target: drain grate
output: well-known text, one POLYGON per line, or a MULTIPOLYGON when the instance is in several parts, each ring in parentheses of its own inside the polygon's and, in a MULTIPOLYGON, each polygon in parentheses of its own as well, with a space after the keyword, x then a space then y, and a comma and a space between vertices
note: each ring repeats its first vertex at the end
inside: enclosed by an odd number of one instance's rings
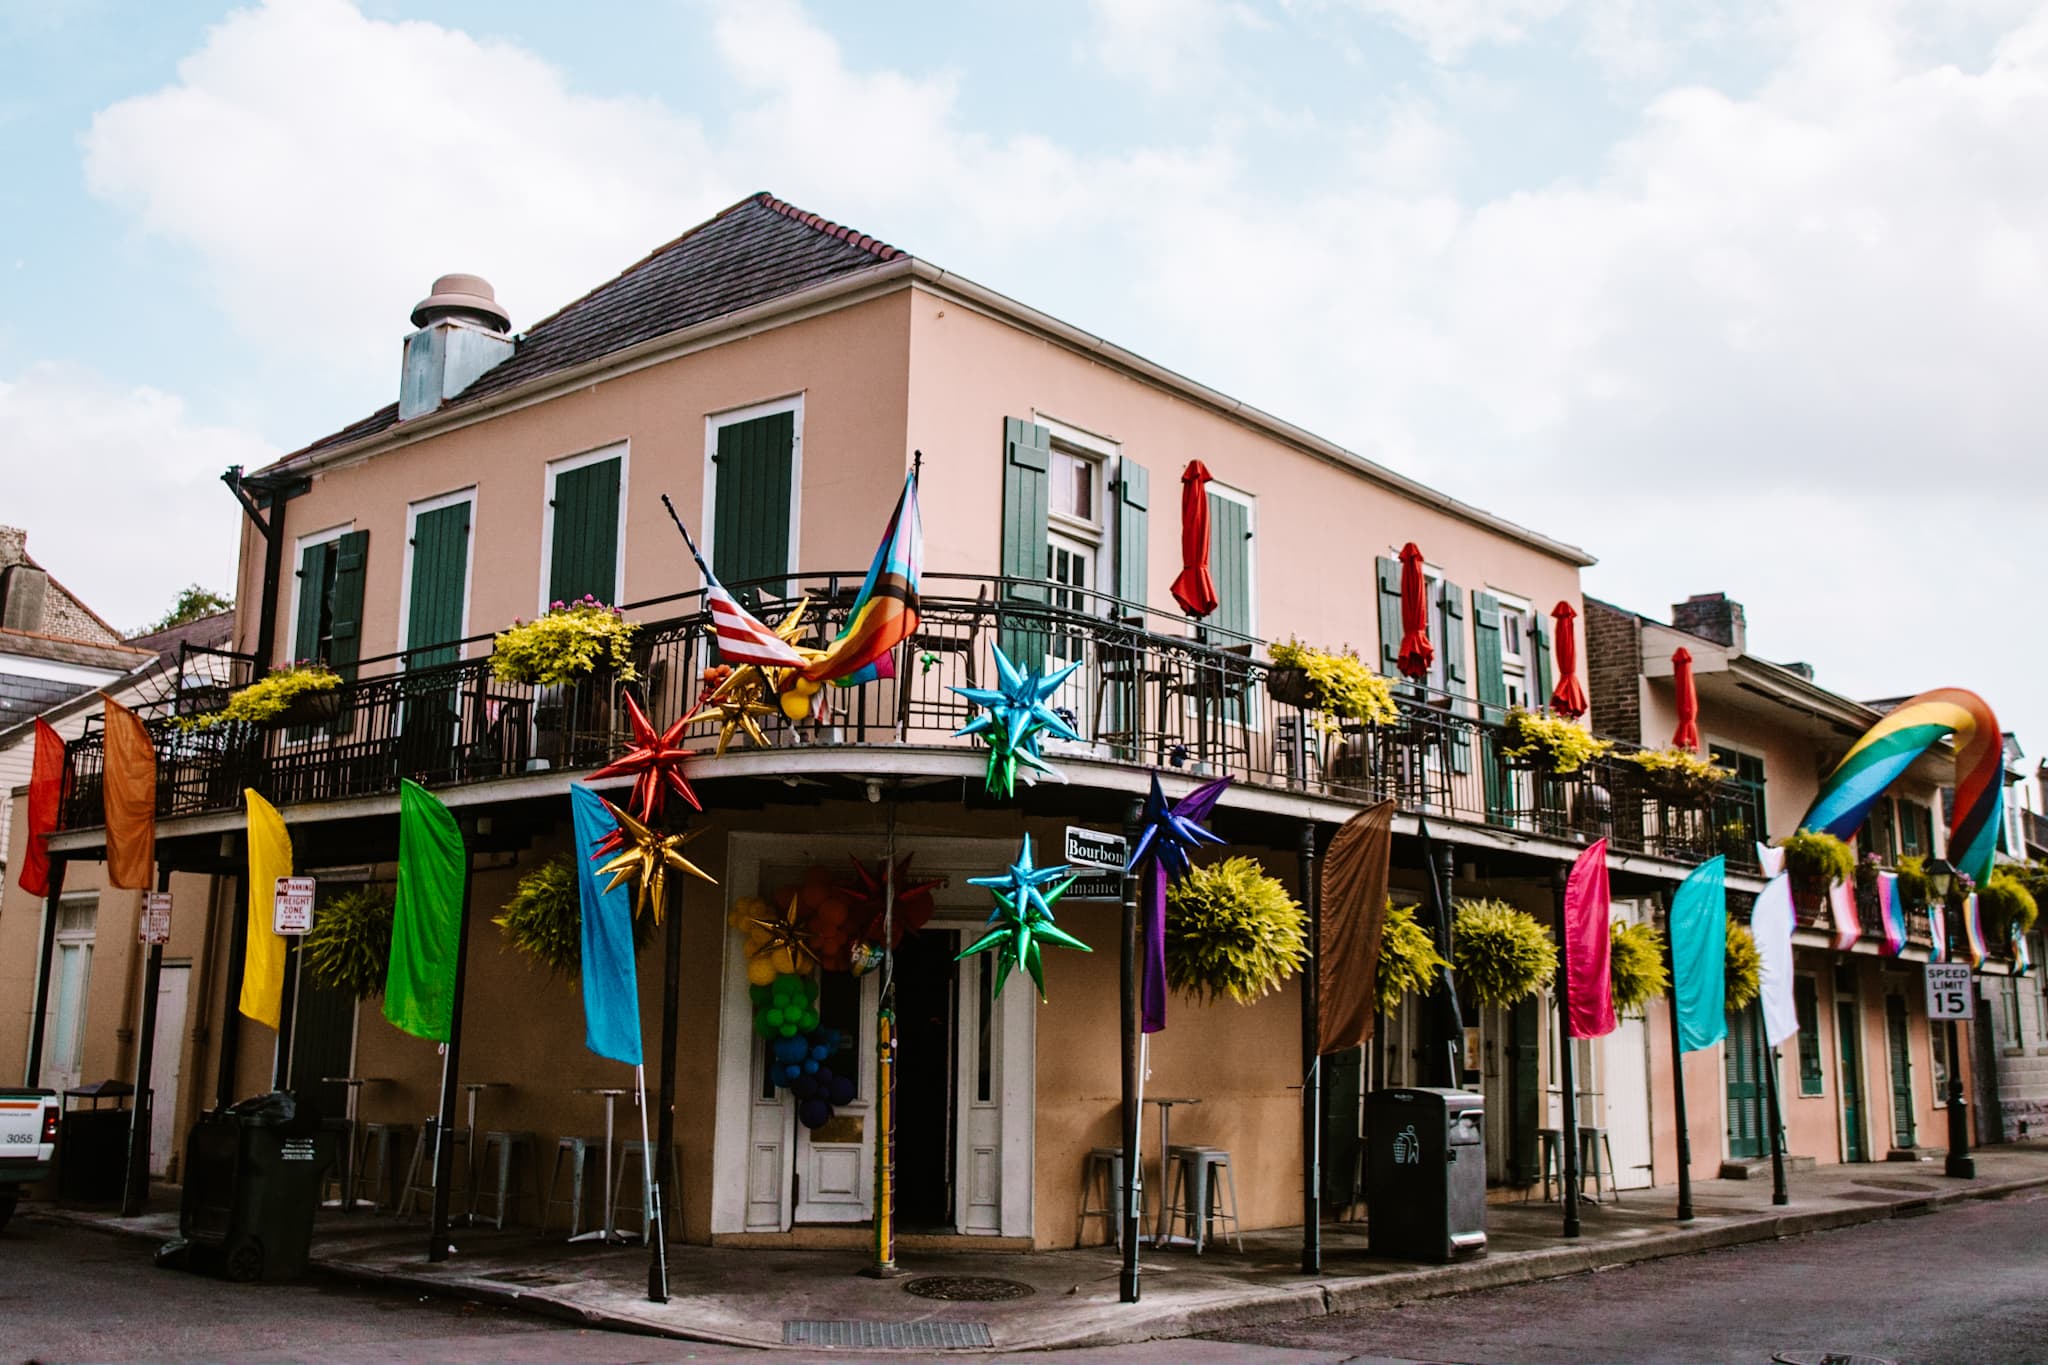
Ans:
POLYGON ((970 1349, 994 1346, 987 1324, 938 1320, 891 1322, 847 1320, 789 1320, 784 1322, 784 1345, 796 1345, 877 1349, 952 1348, 970 1349))
POLYGON ((1864 1354, 1818 1350, 1797 1350, 1777 1353, 1771 1358, 1780 1365, 1897 1365, 1889 1359, 1864 1354))
POLYGON ((905 1292, 925 1298, 961 1302, 990 1302, 1020 1299, 1031 1296, 1035 1291, 1028 1284, 1000 1278, 963 1276, 933 1276, 909 1280, 902 1286, 905 1292))

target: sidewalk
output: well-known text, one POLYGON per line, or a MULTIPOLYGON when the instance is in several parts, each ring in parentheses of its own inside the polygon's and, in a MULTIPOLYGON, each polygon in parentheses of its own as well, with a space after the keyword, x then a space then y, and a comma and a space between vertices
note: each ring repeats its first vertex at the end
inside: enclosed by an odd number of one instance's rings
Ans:
MULTIPOLYGON (((1497 1205, 1488 1209, 1489 1252, 1479 1259, 1446 1266, 1368 1258, 1363 1225, 1325 1223, 1323 1274, 1301 1275, 1299 1228, 1247 1234, 1244 1250, 1146 1252, 1140 1304, 1117 1302, 1118 1257, 1110 1247, 1030 1253, 909 1254, 900 1258, 907 1278, 884 1281, 860 1276, 865 1256, 849 1251, 745 1250, 676 1245, 669 1252, 671 1303, 646 1301, 647 1251, 540 1240, 531 1230, 457 1229, 455 1256, 438 1266, 425 1261, 423 1221, 324 1214, 316 1232, 314 1263, 336 1276, 504 1303, 591 1326, 745 1346, 782 1347, 789 1322, 819 1323, 842 1343, 876 1349, 967 1345, 1004 1351, 1105 1345, 1346 1312, 1929 1211, 1940 1205, 2048 1184, 2048 1142, 1978 1150, 1975 1180, 1947 1180, 1937 1162, 1835 1166, 1793 1175, 1789 1206, 1772 1207, 1770 1180, 1697 1182, 1693 1223, 1674 1222, 1674 1189, 1627 1191, 1619 1203, 1583 1204, 1583 1236, 1565 1242, 1557 1204, 1497 1205), (995 1278, 1028 1288, 1024 1296, 996 1302, 957 1302, 913 1296, 903 1288, 911 1278, 931 1276, 995 1278)), ((175 1234, 176 1212, 156 1211, 135 1219, 37 1206, 35 1213, 158 1241, 175 1234)))

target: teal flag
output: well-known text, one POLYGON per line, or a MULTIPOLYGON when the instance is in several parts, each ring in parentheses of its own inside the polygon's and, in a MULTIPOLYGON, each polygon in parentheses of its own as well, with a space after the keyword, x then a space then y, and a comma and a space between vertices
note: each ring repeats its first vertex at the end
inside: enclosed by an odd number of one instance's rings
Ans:
POLYGON ((1669 917, 1674 980, 1673 995, 1678 1017, 1681 1052, 1707 1048, 1725 1038, 1726 924, 1725 857, 1717 856, 1693 869, 1675 895, 1669 917))
POLYGON ((452 1033, 454 992, 461 946, 462 908, 468 868, 467 854, 458 825, 447 807, 420 785, 408 779, 401 781, 399 857, 392 943, 383 1008, 385 1016, 395 1027, 418 1037, 446 1043, 452 1033))
POLYGON ((596 1054, 636 1066, 643 1062, 641 1027, 636 975, 631 884, 621 881, 604 890, 595 871, 598 847, 618 829, 617 822, 596 792, 581 783, 570 784, 581 917, 580 939, 582 992, 586 1022, 586 1047, 596 1054))

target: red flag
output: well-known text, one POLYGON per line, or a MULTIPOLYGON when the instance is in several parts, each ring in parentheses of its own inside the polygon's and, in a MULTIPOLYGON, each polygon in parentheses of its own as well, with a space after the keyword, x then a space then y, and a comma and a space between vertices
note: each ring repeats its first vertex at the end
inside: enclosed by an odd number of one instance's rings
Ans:
POLYGON ((1678 723, 1672 739, 1672 746, 1696 753, 1702 744, 1697 725, 1698 701, 1692 658, 1688 650, 1680 646, 1672 655, 1674 691, 1678 723))
POLYGON ((132 711, 107 698, 104 707, 104 746, 103 799, 109 884, 120 889, 152 890, 153 886, 157 770, 153 745, 144 723, 132 711))
POLYGON ((1171 586, 1172 595, 1188 615, 1199 618, 1216 611, 1219 600, 1209 569, 1209 522, 1206 487, 1212 476, 1200 460, 1190 461, 1184 471, 1181 515, 1182 531, 1182 569, 1171 586))
POLYGON ((1606 862, 1607 842, 1604 838, 1587 849, 1575 862, 1566 886, 1564 935, 1567 951, 1567 992, 1569 1033, 1572 1038, 1602 1037, 1617 1027, 1610 982, 1610 932, 1611 902, 1606 862))
POLYGON ((27 807, 27 840, 17 884, 31 895, 44 896, 48 894, 49 858, 47 840, 58 824, 65 774, 65 753, 62 738, 39 717, 34 722, 35 744, 27 807))
POLYGON ((1401 612, 1403 633, 1396 659, 1398 670, 1407 677, 1418 682, 1426 678, 1434 656, 1434 649, 1428 637, 1425 575, 1423 571, 1424 555, 1412 541, 1401 549, 1401 612))
POLYGON ((1550 699, 1550 705, 1553 712, 1568 719, 1577 719, 1588 710, 1587 698, 1577 675, 1577 648, 1575 624, 1577 613, 1568 601, 1558 601, 1551 614, 1555 624, 1554 652, 1559 678, 1550 699))

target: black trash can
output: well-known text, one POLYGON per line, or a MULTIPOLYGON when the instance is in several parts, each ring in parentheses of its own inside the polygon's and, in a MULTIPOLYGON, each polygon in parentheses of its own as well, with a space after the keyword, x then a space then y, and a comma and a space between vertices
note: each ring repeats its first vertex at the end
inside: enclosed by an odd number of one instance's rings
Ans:
POLYGON ((1469 1091, 1413 1088, 1374 1091, 1366 1099, 1367 1183, 1369 1249, 1374 1255, 1441 1261, 1482 1253, 1486 1248, 1485 1218, 1486 1174, 1483 1096, 1469 1091))
POLYGON ((57 1168, 57 1191, 60 1202, 79 1204, 116 1204, 124 1198, 128 1145, 133 1117, 125 1102, 135 1093, 131 1083, 111 1079, 66 1090, 57 1168), (112 1107, 102 1107, 102 1101, 113 1101, 112 1107))
POLYGON ((158 1262, 221 1274, 234 1281, 291 1279, 303 1275, 308 1259, 314 1218, 327 1169, 336 1160, 336 1134, 321 1123, 315 1106, 281 1090, 206 1115, 193 1127, 187 1143, 179 1239, 160 1248, 158 1262))

